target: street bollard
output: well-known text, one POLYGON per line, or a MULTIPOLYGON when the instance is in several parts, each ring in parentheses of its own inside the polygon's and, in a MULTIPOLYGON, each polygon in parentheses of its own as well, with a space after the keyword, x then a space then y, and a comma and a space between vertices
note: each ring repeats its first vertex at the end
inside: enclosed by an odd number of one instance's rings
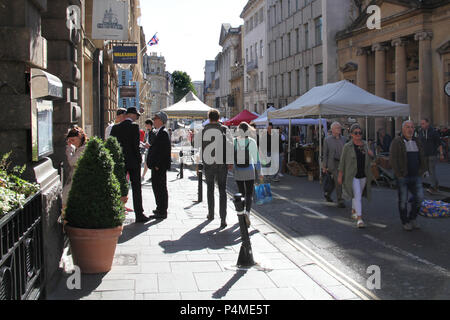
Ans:
POLYGON ((202 175, 203 165, 199 163, 198 166, 198 173, 197 171, 198 177, 198 201, 199 203, 203 201, 203 183, 202 179, 203 173, 202 175))
POLYGON ((179 177, 181 179, 183 179, 183 171, 184 167, 183 160, 183 152, 182 149, 179 153, 180 161, 180 171, 178 175, 176 176, 179 177))
POLYGON ((240 192, 234 195, 234 203, 236 211, 238 216, 241 235, 242 243, 237 263, 237 267, 243 267, 247 268, 257 265, 253 258, 253 254, 250 240, 248 232, 248 227, 244 215, 245 199, 240 192))

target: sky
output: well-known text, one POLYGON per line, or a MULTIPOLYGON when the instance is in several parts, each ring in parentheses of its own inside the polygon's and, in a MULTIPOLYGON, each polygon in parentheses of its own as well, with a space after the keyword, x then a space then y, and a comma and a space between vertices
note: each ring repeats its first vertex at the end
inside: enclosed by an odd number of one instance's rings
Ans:
POLYGON ((160 55, 164 56, 166 64, 166 71, 173 72, 177 70, 184 71, 191 77, 192 81, 203 81, 205 61, 214 59, 221 50, 219 43, 220 32, 222 23, 229 23, 233 28, 243 24, 240 15, 248 0, 140 0, 141 10, 141 18, 140 22, 144 29, 147 43, 156 32, 159 39, 159 45, 147 47, 147 53, 156 52, 160 55))

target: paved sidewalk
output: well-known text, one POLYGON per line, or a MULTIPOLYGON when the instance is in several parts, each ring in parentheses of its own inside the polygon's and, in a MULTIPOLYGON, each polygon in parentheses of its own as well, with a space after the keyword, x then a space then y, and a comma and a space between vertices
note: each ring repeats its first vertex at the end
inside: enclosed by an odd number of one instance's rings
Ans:
MULTIPOLYGON (((113 268, 109 273, 96 275, 82 275, 80 290, 69 290, 65 284, 70 273, 63 273, 55 290, 47 296, 49 300, 68 300, 91 299, 112 300, 207 300, 216 299, 249 300, 317 300, 346 299, 359 300, 361 298, 287 241, 267 224, 252 215, 250 231, 254 260, 272 271, 261 271, 254 269, 243 271, 233 269, 237 261, 241 244, 238 220, 232 201, 228 201, 227 229, 219 230, 220 222, 217 209, 215 221, 207 221, 206 184, 203 184, 203 202, 199 204, 195 202, 197 198, 197 179, 194 171, 184 170, 184 179, 177 179, 175 171, 168 172, 169 205, 168 218, 162 221, 153 220, 145 224, 134 224, 134 213, 128 213, 122 235, 117 246, 113 268)), ((155 207, 151 184, 144 183, 143 194, 145 214, 149 215, 155 207)), ((70 255, 64 258, 66 264, 65 270, 71 272, 70 255)), ((216 208, 218 208, 218 196, 216 192, 216 208)), ((132 207, 131 200, 126 206, 132 207)))

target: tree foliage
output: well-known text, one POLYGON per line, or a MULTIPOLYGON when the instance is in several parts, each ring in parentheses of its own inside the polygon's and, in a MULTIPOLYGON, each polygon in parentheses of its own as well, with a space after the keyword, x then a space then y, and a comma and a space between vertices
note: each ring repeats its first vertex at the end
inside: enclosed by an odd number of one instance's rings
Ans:
POLYGON ((174 84, 174 102, 176 103, 179 101, 187 94, 191 91, 196 95, 197 95, 197 93, 190 77, 186 72, 180 71, 174 71, 172 75, 173 80, 174 84))
POLYGON ((124 205, 120 198, 121 196, 120 185, 114 173, 114 162, 109 152, 105 147, 103 141, 97 137, 93 137, 89 141, 83 154, 79 160, 74 173, 72 186, 69 194, 65 217, 69 225, 76 228, 99 229, 113 228, 122 225, 125 218, 124 205))

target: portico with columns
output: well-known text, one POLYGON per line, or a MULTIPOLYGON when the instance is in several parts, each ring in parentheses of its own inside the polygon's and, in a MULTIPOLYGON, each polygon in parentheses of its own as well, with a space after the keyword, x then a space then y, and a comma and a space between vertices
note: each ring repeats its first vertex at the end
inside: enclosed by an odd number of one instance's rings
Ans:
MULTIPOLYGON (((420 5, 407 4, 415 1, 401 3, 401 1, 379 1, 382 13, 382 22, 381 29, 370 30, 365 26, 368 16, 363 12, 351 27, 337 34, 338 50, 338 62, 341 67, 352 63, 357 66, 356 72, 346 72, 346 68, 341 68, 341 79, 346 79, 353 82, 360 87, 378 96, 402 103, 408 103, 411 107, 411 118, 417 126, 421 118, 429 118, 434 126, 448 126, 450 122, 448 112, 449 106, 449 99, 444 98, 444 88, 449 76, 445 69, 448 64, 448 49, 439 51, 450 40, 447 31, 450 26, 450 4, 446 1, 441 1, 441 5, 435 1, 422 1, 420 5)), ((400 132, 403 119, 392 119, 381 118, 369 120, 369 134, 370 138, 376 138, 376 132, 381 128, 385 128, 388 133, 392 135, 400 132)))

